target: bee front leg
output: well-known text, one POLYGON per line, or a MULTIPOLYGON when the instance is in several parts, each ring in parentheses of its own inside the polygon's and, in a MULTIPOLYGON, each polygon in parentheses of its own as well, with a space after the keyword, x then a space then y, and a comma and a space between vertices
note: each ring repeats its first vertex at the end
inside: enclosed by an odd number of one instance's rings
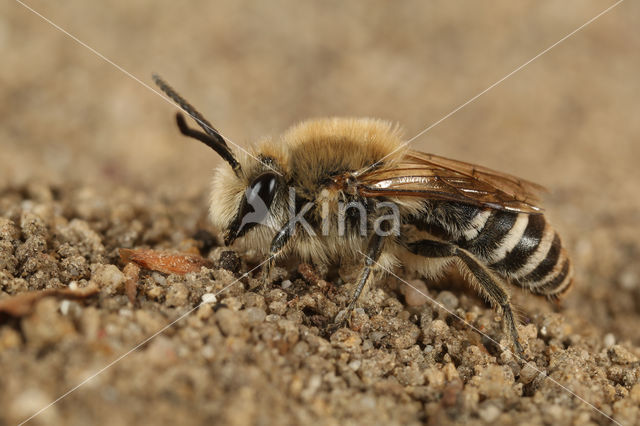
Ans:
POLYGON ((282 251, 286 244, 290 239, 292 234, 291 229, 291 225, 288 223, 276 234, 271 243, 269 256, 262 269, 262 276, 260 286, 259 284, 258 289, 262 287, 268 281, 270 274, 271 269, 275 263, 275 259, 282 251))
POLYGON ((344 325, 349 318, 362 291, 371 278, 372 267, 378 262, 382 250, 383 237, 376 234, 372 236, 369 242, 366 256, 364 260, 364 267, 360 274, 355 291, 346 310, 337 315, 333 324, 329 327, 329 331, 332 332, 344 325))
POLYGON ((519 342, 519 337, 508 292, 490 270, 475 258, 473 254, 453 244, 432 240, 422 240, 406 244, 408 250, 414 254, 420 255, 429 258, 440 258, 453 257, 457 259, 461 268, 469 272, 473 282, 480 291, 490 302, 494 307, 498 307, 502 310, 503 316, 503 322, 506 327, 516 353, 519 358, 524 359, 522 347, 519 342))

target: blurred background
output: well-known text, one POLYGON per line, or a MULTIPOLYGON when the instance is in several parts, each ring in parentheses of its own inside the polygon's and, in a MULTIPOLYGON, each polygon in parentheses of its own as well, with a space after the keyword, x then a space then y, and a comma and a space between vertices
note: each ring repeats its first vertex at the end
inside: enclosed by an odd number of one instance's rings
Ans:
MULTIPOLYGON (((301 119, 325 116, 373 116, 400 123, 409 139, 611 5, 602 1, 497 1, 489 3, 473 1, 342 2, 250 1, 126 1, 88 2, 70 0, 63 3, 28 0, 28 5, 146 84, 152 85, 151 73, 158 72, 236 144, 247 146, 263 135, 276 135, 301 119)), ((627 0, 413 142, 414 148, 485 165, 533 180, 548 187, 547 213, 560 230, 575 257, 578 280, 575 293, 566 302, 570 308, 593 302, 588 314, 599 324, 625 338, 640 342, 640 332, 633 325, 640 312, 640 232, 640 171, 636 165, 640 155, 640 78, 640 4, 627 0)), ((197 194, 206 192, 212 169, 220 160, 210 149, 178 135, 173 116, 176 108, 15 1, 0 4, 0 188, 35 180, 54 186, 93 185, 108 193, 116 186, 129 186, 144 190, 197 194)))

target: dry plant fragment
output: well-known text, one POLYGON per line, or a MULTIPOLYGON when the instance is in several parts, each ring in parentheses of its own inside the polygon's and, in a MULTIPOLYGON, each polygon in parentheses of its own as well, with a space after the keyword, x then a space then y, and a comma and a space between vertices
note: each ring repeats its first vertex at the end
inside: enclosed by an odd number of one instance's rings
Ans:
POLYGON ((190 272, 199 271, 202 266, 209 267, 211 266, 210 262, 198 255, 186 254, 176 254, 147 249, 124 249, 120 248, 119 253, 121 259, 125 264, 130 262, 135 264, 142 268, 167 274, 171 274, 184 275, 190 272))
POLYGON ((133 305, 135 305, 137 293, 137 285, 139 278, 140 268, 137 264, 133 263, 127 263, 123 270, 125 277, 125 293, 129 301, 133 305))
POLYGON ((315 286, 321 279, 311 265, 306 263, 301 263, 298 267, 298 271, 307 282, 315 286))
POLYGON ((66 299, 83 299, 97 294, 99 290, 95 285, 81 289, 47 289, 22 293, 0 300, 0 313, 4 313, 14 317, 22 317, 31 314, 36 303, 44 297, 54 297, 66 299))
POLYGON ((326 280, 322 279, 312 265, 305 263, 301 263, 298 267, 298 271, 307 282, 313 285, 317 285, 320 289, 325 290, 330 289, 331 285, 326 280))

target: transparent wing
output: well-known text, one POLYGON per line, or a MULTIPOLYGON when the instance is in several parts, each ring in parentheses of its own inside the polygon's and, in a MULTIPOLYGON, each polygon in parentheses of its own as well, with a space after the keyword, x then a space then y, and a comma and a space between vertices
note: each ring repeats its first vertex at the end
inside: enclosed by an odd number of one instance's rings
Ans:
POLYGON ((426 199, 456 201, 489 207, 496 209, 528 213, 539 213, 543 210, 539 205, 539 193, 545 190, 542 186, 513 176, 473 164, 415 151, 408 151, 401 161, 392 168, 373 169, 358 176, 358 192, 362 195, 371 197, 388 196, 403 196, 420 197, 426 199))

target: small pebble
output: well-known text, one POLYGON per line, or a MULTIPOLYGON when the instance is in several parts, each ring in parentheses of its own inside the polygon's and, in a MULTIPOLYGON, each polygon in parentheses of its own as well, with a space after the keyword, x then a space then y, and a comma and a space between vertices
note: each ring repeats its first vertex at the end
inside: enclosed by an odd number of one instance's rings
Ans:
POLYGON ((265 319, 267 314, 263 309, 256 307, 250 307, 244 311, 248 324, 257 324, 262 323, 265 319))
POLYGON ((362 341, 360 334, 356 332, 346 328, 341 328, 332 334, 330 340, 334 346, 346 351, 351 352, 359 352, 362 341))
POLYGON ((283 280, 281 283, 281 288, 284 290, 292 286, 292 282, 291 281, 287 279, 288 280, 283 280))
POLYGON ((527 384, 533 381, 539 373, 539 369, 532 361, 528 361, 523 367, 520 371, 520 380, 523 384, 527 384))
POLYGON ((105 265, 99 264, 97 265, 92 265, 91 279, 97 283, 100 288, 105 290, 107 293, 112 295, 118 292, 124 292, 125 275, 114 265, 105 265))
POLYGON ((624 347, 620 345, 614 345, 608 349, 607 353, 610 359, 613 363, 620 364, 630 364, 638 361, 638 358, 634 355, 628 350, 624 347))
POLYGON ((201 296, 202 303, 212 304, 217 302, 217 297, 215 294, 211 293, 206 293, 201 296))
POLYGON ((165 303, 166 302, 167 306, 176 307, 186 306, 190 293, 188 287, 184 283, 180 282, 175 282, 170 285, 167 290, 165 303))
POLYGON ((420 306, 426 303, 430 300, 427 296, 429 296, 428 289, 425 283, 421 280, 412 280, 407 284, 403 284, 401 291, 405 297, 405 301, 408 306, 420 306))
POLYGON ((435 300, 444 306, 448 312, 452 312, 457 308, 459 303, 457 297, 452 293, 448 291, 441 291, 435 300))
POLYGON ((499 417, 502 412, 498 407, 492 404, 488 404, 479 410, 479 415, 484 422, 489 423, 493 423, 499 417))
POLYGON ((216 319, 219 326, 224 335, 229 336, 235 336, 241 334, 244 327, 241 322, 240 316, 235 311, 228 309, 224 308, 218 310, 215 314, 216 319))
POLYGON ((607 333, 604 337, 604 344, 605 348, 610 348, 614 345, 616 341, 615 336, 611 333, 607 333))
POLYGON ((638 282, 640 281, 636 272, 630 269, 628 269, 621 273, 619 278, 620 284, 624 289, 629 290, 633 290, 638 287, 638 282))
POLYGON ((68 315, 71 303, 69 300, 64 300, 60 302, 60 311, 64 316, 68 315))

